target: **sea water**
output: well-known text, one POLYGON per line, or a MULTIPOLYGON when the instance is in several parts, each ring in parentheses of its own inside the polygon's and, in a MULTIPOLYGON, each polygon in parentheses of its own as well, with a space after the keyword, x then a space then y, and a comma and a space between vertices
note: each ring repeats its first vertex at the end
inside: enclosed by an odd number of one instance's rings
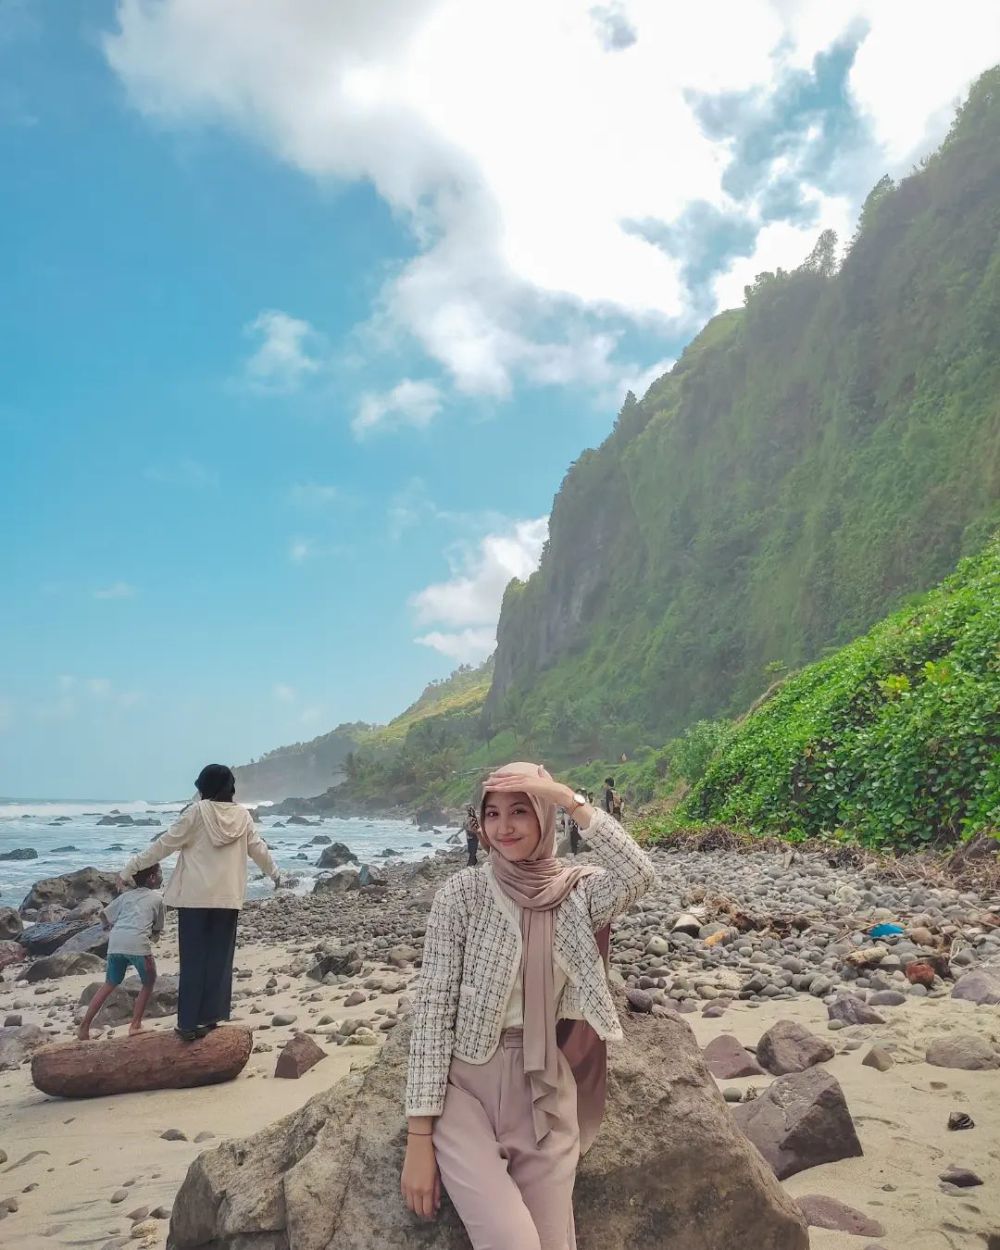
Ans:
MULTIPOLYGON (((0 855, 19 848, 34 848, 38 858, 0 862, 0 906, 18 907, 34 882, 89 866, 108 872, 118 872, 129 858, 166 830, 179 814, 183 803, 149 803, 141 800, 80 802, 0 799, 0 855), (114 810, 137 819, 157 819, 160 826, 100 826, 97 821, 114 810)), ((315 826, 287 825, 288 817, 268 817, 266 804, 260 804, 258 827, 281 870, 300 877, 299 892, 309 892, 319 871, 317 864, 324 845, 311 845, 312 839, 321 835, 346 845, 362 863, 377 864, 420 860, 450 846, 449 839, 456 831, 420 832, 412 822, 364 817, 307 817, 315 826), (390 859, 382 853, 390 849, 397 853, 390 859)), ((266 896, 273 888, 252 862, 248 862, 248 898, 266 896)), ((174 860, 168 859, 162 864, 166 877, 174 860)))

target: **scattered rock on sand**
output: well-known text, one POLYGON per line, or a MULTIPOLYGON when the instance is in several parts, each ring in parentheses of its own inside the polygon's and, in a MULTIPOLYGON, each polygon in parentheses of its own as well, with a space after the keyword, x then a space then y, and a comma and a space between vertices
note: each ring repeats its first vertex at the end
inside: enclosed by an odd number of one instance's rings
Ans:
POLYGON ((35 1024, 0 1028, 0 1072, 16 1069, 30 1057, 41 1046, 49 1040, 43 1030, 35 1024))
POLYGON ((986 1038, 976 1034, 959 1034, 937 1039, 928 1046, 926 1053, 926 1062, 939 1067, 967 1070, 991 1070, 1000 1068, 1000 1054, 986 1038))
POLYGON ((1000 968, 984 967, 963 974, 955 983, 952 989, 952 997, 983 1005, 991 1005, 1000 1004, 1000 968))
POLYGON ((287 1043, 278 1057, 274 1075, 279 1078, 297 1079, 317 1063, 326 1057, 324 1052, 311 1037, 299 1032, 287 1043))
POLYGON ((861 1156, 863 1151, 839 1082, 825 1068, 813 1067, 802 1073, 780 1077, 765 1091, 753 1100, 733 1108, 732 1113, 740 1127, 782 1180, 811 1167, 845 1158, 861 1156))
POLYGON ((862 1065, 884 1072, 893 1066, 894 1060, 891 1054, 882 1047, 873 1046, 862 1060, 862 1065))
MULTIPOLYGON (((580 1165, 574 1198, 578 1223, 602 1250, 662 1250, 665 1227, 678 1245, 719 1246, 731 1250, 806 1250, 809 1238, 801 1214, 731 1123, 726 1107, 701 1061, 693 1036, 682 1021, 625 1013, 626 1042, 611 1050, 607 1110, 602 1132, 580 1165), (642 1133, 636 1132, 635 1107, 643 1108, 642 1133)), ((175 1201, 169 1240, 175 1250, 190 1250, 210 1244, 218 1250, 257 1245, 298 1244, 307 1229, 310 1246, 354 1250, 421 1244, 424 1250, 456 1250, 469 1244, 447 1200, 434 1224, 422 1225, 399 1200, 398 1181, 405 1142, 405 1124, 400 1113, 407 1062, 409 1026, 394 1030, 375 1063, 312 1098, 303 1108, 250 1138, 207 1151, 193 1163, 175 1201)))
POLYGON ((776 1076, 802 1071, 833 1058, 835 1051, 829 1042, 816 1036, 802 1024, 791 1020, 779 1020, 761 1037, 756 1049, 757 1062, 767 1071, 776 1076))
POLYGON ((883 1226, 863 1213, 831 1197, 822 1195, 806 1195, 796 1201, 809 1226, 848 1233, 855 1236, 884 1236, 885 1231, 883 1226))
POLYGON ((106 904, 117 896, 116 874, 99 871, 91 866, 66 874, 40 880, 34 884, 21 905, 21 913, 54 903, 67 909, 71 909, 89 897, 96 897, 106 904))
POLYGON ((722 1034, 708 1043, 703 1052, 705 1062, 710 1072, 719 1079, 727 1080, 763 1074, 763 1070, 751 1054, 740 1044, 736 1038, 728 1034, 722 1034))
POLYGON ((952 1165, 938 1177, 943 1182, 962 1188, 980 1187, 984 1182, 980 1176, 969 1169, 959 1167, 952 1165))
POLYGON ((168 1141, 188 1141, 187 1135, 177 1128, 170 1128, 160 1134, 160 1139, 168 1141))
POLYGON ((828 1016, 831 1021, 838 1021, 845 1025, 868 1024, 880 1024, 885 1023, 885 1018, 872 1008, 868 1006, 864 999, 852 993, 841 993, 827 1004, 828 1016))
POLYGON ((0 942, 0 971, 9 966, 23 962, 28 958, 27 950, 18 942, 5 940, 0 942))

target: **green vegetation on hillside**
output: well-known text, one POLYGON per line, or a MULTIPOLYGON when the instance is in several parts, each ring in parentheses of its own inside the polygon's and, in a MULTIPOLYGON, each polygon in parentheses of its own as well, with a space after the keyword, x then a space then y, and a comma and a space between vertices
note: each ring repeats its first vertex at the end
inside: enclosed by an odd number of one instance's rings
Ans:
POLYGON ((796 272, 760 275, 747 294, 746 307, 717 316, 640 402, 630 395, 605 445, 581 455, 566 476, 552 512, 550 542, 536 575, 507 593, 499 626, 495 681, 487 706, 493 729, 508 730, 537 753, 562 761, 635 754, 701 720, 737 715, 772 682, 776 671, 795 669, 855 637, 899 604, 948 575, 961 556, 980 549, 1000 517, 1000 68, 979 80, 941 149, 898 186, 883 178, 869 198, 847 257, 836 273, 828 235, 796 272))
POLYGON ((950 842, 986 829, 1000 833, 1000 541, 997 537, 981 555, 963 560, 952 577, 844 648, 789 678, 764 704, 723 734, 719 748, 681 809, 682 817, 738 823, 795 837, 839 835, 877 846, 950 842))

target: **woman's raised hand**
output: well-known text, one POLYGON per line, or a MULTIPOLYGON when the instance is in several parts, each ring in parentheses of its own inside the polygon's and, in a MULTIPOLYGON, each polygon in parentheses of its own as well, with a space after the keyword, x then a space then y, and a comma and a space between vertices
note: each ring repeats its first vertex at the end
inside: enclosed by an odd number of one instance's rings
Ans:
POLYGON ((563 806, 572 801, 572 790, 566 785, 553 779, 551 774, 540 764, 537 768, 537 775, 499 770, 490 775, 483 784, 484 793, 491 791, 504 791, 523 792, 554 803, 563 806))
POLYGON ((409 1136, 401 1178, 401 1193, 408 1208, 421 1218, 432 1219, 437 1215, 441 1199, 441 1182, 431 1135, 409 1136))

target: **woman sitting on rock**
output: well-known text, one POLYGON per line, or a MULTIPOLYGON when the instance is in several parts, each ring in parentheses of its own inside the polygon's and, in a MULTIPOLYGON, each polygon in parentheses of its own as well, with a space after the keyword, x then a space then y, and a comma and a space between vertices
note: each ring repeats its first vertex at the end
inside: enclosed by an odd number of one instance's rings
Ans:
POLYGON ((237 922, 245 898, 248 856, 278 886, 280 874, 267 846, 258 833, 248 810, 235 802, 235 777, 230 767, 214 764, 204 767, 195 782, 199 796, 164 834, 127 863, 120 876, 130 885, 134 874, 177 852, 178 859, 164 894, 164 904, 177 909, 180 965, 176 1032, 187 1041, 195 1041, 229 1017, 237 922))
POLYGON ((401 1187, 407 1206, 426 1219, 438 1212, 442 1181, 476 1250, 575 1250, 572 1197, 578 1159, 593 1141, 603 1112, 607 1040, 623 1036, 605 976, 610 922, 652 886, 655 875, 652 862, 609 813, 598 810, 535 764, 513 763, 486 779, 480 810, 480 835, 488 856, 483 870, 460 870, 437 892, 428 921, 410 1050, 406 1103, 408 1138, 401 1187), (556 811, 561 805, 579 824, 602 867, 565 864, 554 857, 556 811))

